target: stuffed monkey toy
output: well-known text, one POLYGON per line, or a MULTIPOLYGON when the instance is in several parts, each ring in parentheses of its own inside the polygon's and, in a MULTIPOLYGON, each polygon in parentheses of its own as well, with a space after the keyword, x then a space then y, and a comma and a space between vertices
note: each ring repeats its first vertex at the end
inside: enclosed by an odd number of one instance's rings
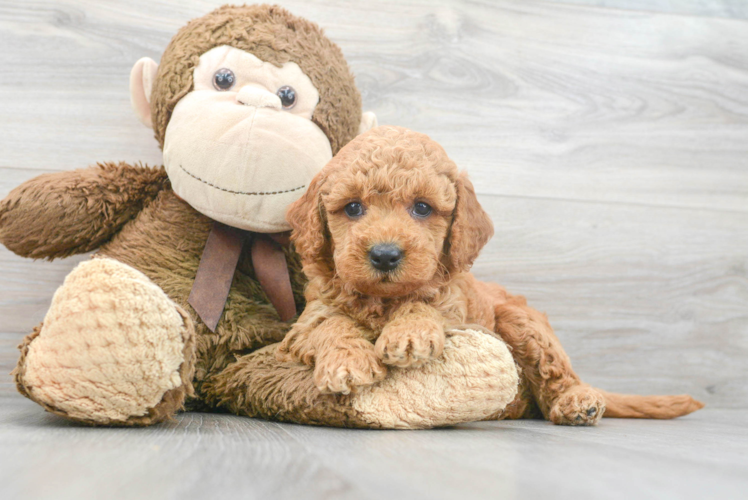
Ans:
POLYGON ((93 258, 75 267, 55 294, 42 324, 23 340, 19 362, 13 373, 19 392, 51 412, 79 422, 96 425, 147 425, 163 421, 181 410, 217 411, 298 423, 375 428, 414 428, 446 425, 498 416, 517 394, 518 374, 510 352, 498 337, 468 328, 450 334, 441 360, 420 368, 391 372, 385 381, 349 395, 321 394, 314 385, 309 366, 275 360, 275 349, 304 307, 304 278, 298 256, 288 243, 285 209, 302 195, 312 177, 353 137, 377 124, 373 113, 362 113, 360 96, 342 53, 317 26, 276 6, 225 6, 187 24, 171 41, 158 65, 147 57, 137 62, 131 73, 131 101, 141 121, 152 128, 163 151, 164 167, 154 168, 107 162, 83 170, 41 175, 14 189, 0 205, 0 243, 24 257, 53 259, 96 250, 93 258))

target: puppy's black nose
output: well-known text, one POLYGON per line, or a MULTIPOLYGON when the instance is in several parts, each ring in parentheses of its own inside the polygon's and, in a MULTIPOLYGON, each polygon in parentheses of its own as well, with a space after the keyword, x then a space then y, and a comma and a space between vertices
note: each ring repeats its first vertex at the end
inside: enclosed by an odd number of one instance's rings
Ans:
POLYGON ((396 269, 402 260, 403 256, 403 251, 395 244, 387 243, 389 244, 377 244, 370 250, 369 255, 372 266, 376 269, 381 271, 388 272, 396 269))

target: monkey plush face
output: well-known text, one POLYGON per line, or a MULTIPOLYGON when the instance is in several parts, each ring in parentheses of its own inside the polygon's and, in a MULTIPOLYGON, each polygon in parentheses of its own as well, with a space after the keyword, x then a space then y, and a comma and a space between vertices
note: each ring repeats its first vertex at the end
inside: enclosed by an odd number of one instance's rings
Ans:
POLYGON ((354 136, 377 124, 372 113, 361 114, 360 97, 340 51, 315 25, 274 6, 226 7, 191 22, 175 36, 164 55, 160 66, 146 57, 137 63, 131 75, 132 102, 142 121, 153 127, 164 151, 164 164, 175 193, 200 212, 216 220, 238 228, 260 232, 277 232, 291 229, 284 219, 287 207, 304 193, 311 179, 332 157, 334 153, 354 136))
POLYGON ((175 192, 200 212, 214 219, 239 228, 264 232, 278 232, 288 228, 284 217, 286 207, 301 195, 316 172, 332 158, 330 142, 320 128, 310 120, 320 97, 317 89, 295 62, 287 62, 279 68, 244 51, 228 46, 219 46, 202 55, 193 75, 194 90, 181 99, 174 109, 164 140, 164 164, 175 192))

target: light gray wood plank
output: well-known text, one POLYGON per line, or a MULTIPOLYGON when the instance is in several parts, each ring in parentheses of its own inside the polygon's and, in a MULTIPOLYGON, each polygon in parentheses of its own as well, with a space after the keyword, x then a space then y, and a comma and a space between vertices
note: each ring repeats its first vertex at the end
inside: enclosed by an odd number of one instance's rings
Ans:
MULTIPOLYGON (((455 429, 392 435, 368 433, 361 436, 363 443, 355 449, 368 451, 366 459, 357 460, 344 451, 351 448, 350 437, 342 433, 330 434, 319 429, 305 428, 292 429, 310 449, 328 449, 330 458, 350 476, 363 478, 367 488, 374 491, 387 488, 385 495, 396 497, 475 498, 689 498, 718 484, 712 474, 724 475, 726 488, 722 493, 730 497, 739 496, 741 487, 731 482, 743 477, 746 463, 741 452, 746 443, 742 436, 733 443, 711 449, 707 436, 715 439, 725 429, 706 425, 694 416, 677 422, 640 426, 631 421, 604 420, 597 429, 561 429, 536 421, 504 422, 486 422, 462 425, 455 429), (690 427, 697 429, 700 442, 684 444, 677 438, 690 427), (381 475, 391 478, 384 486, 378 479, 381 475), (363 472, 371 469, 382 471, 374 476, 363 472), (661 468, 661 463, 673 466, 671 472, 661 468), (626 475, 626 485, 620 480, 626 475)), ((739 417, 733 430, 738 434, 744 426, 739 417)))
POLYGON ((43 411, 19 397, 0 398, 0 443, 0 495, 4 498, 80 498, 112 498, 120 499, 169 498, 370 498, 368 493, 357 487, 308 452, 274 424, 235 417, 192 413, 180 415, 174 423, 146 429, 97 429, 76 426, 43 411))
POLYGON ((143 429, 100 429, 76 426, 45 412, 19 397, 0 398, 0 495, 4 498, 30 498, 63 500, 69 498, 250 498, 404 498, 462 499, 611 498, 674 499, 709 498, 738 499, 748 486, 748 463, 744 451, 748 444, 747 423, 743 411, 708 410, 674 421, 641 421, 605 419, 598 428, 561 428, 540 421, 484 422, 431 431, 366 431, 317 428, 271 423, 233 416, 190 413, 179 415, 174 423, 143 429))
POLYGON ((17 334, 0 333, 0 397, 12 395, 16 393, 15 385, 12 379, 9 375, 11 371, 16 365, 18 358, 18 353, 17 346, 20 340, 19 335, 17 334))
POLYGON ((571 4, 628 10, 654 11, 675 14, 714 17, 720 17, 742 19, 748 19, 748 4, 743 0, 542 0, 547 2, 571 4))

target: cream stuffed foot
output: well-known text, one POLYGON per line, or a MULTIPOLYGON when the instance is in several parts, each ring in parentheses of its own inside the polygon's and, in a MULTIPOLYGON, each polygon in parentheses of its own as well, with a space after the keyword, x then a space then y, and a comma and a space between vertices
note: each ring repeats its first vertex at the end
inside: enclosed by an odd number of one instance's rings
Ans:
POLYGON ((497 417, 516 396, 519 379, 515 362, 506 344, 492 333, 466 328, 448 332, 442 356, 418 367, 404 368, 390 367, 387 377, 377 384, 359 388, 353 395, 323 394, 315 386, 312 367, 294 361, 278 361, 275 356, 277 345, 272 345, 238 358, 234 364, 209 381, 210 392, 218 395, 217 406, 237 414, 295 423, 347 427, 397 429, 412 429, 445 426, 497 417))
POLYGON ((168 418, 181 408, 186 395, 192 394, 191 380, 194 368, 194 328, 187 314, 142 273, 113 259, 95 258, 77 265, 54 295, 51 306, 42 325, 26 338, 21 346, 21 357, 14 373, 19 391, 52 412, 85 423, 101 425, 148 425, 168 418))
POLYGON ((365 387, 351 398, 351 405, 361 417, 378 427, 387 428, 428 428, 486 419, 500 413, 516 397, 519 378, 514 360, 507 346, 493 335, 482 331, 467 329, 450 331, 447 336, 442 357, 415 368, 390 368, 390 375, 376 386, 365 387))

